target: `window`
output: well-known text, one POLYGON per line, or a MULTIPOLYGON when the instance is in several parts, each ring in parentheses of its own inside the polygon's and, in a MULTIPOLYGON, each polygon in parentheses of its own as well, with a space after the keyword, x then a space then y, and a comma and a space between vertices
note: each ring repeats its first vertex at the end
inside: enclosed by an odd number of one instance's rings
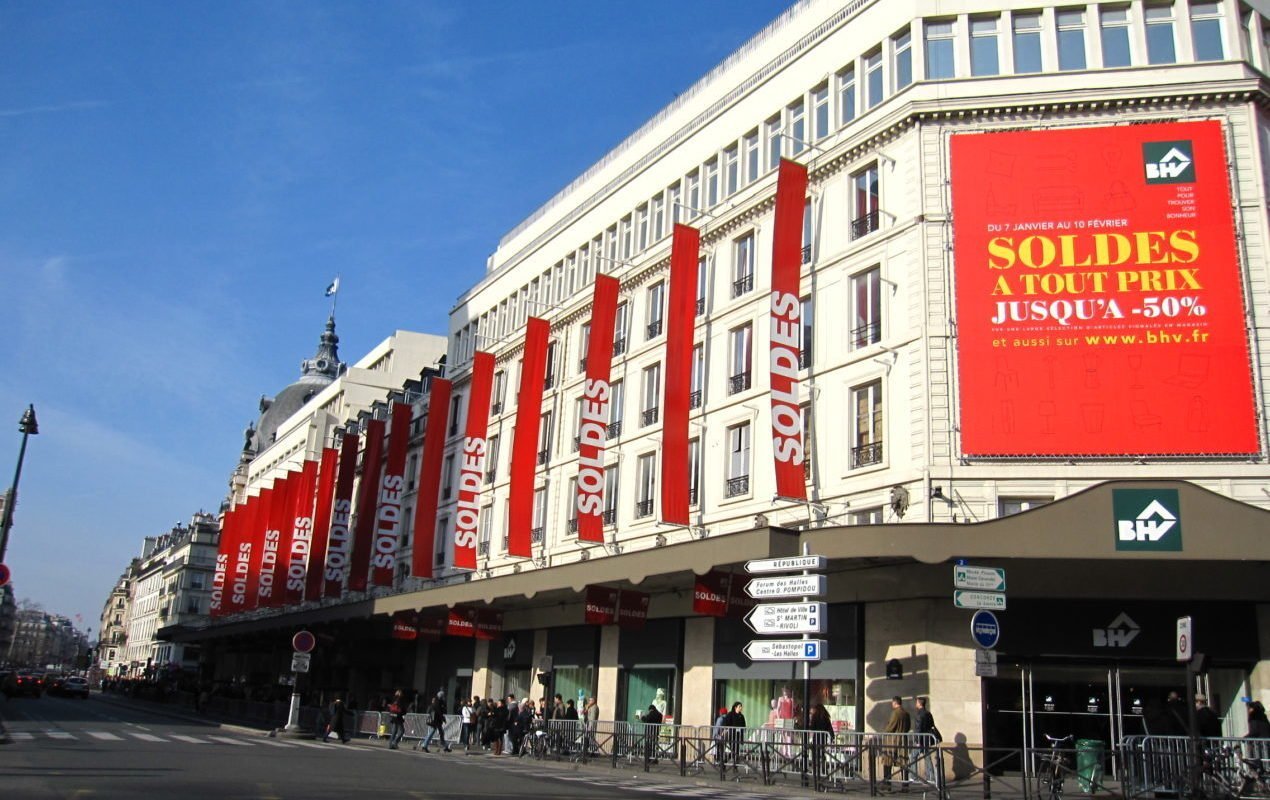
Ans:
POLYGON ((580 329, 580 333, 579 350, 580 354, 578 370, 579 373, 585 373, 587 366, 587 357, 589 350, 589 343, 591 331, 591 326, 589 322, 583 324, 580 329))
POLYGON ((930 21, 925 23, 925 43, 926 75, 927 79, 946 79, 955 77, 954 42, 954 23, 950 20, 943 21, 930 21))
POLYGON ((550 341, 547 348, 545 364, 544 381, 544 389, 549 389, 553 387, 555 382, 558 345, 558 341, 550 341))
POLYGON ((659 241, 665 234, 665 202, 663 194, 659 194, 653 199, 652 206, 652 237, 653 241, 659 241))
POLYGON ((499 435, 495 434, 488 437, 487 442, 485 465, 486 470, 485 477, 485 483, 492 483, 497 475, 500 440, 499 435))
POLYGON ((803 447, 803 467, 805 479, 810 480, 812 476, 811 471, 813 444, 812 411, 810 403, 800 404, 800 416, 803 447))
POLYGON ((1190 7, 1191 24, 1195 61, 1213 61, 1222 60, 1224 56, 1222 40, 1221 5, 1215 0, 1206 0, 1199 2, 1192 0, 1190 7))
POLYGON ((1165 4, 1149 5, 1145 7, 1145 15, 1148 62, 1152 64, 1176 63, 1176 53, 1173 26, 1173 4, 1170 2, 1165 4))
POLYGON ((547 487, 535 488, 531 533, 531 544, 542 544, 544 540, 548 498, 547 487))
POLYGON ((626 349, 626 332, 628 328, 628 306, 626 303, 618 304, 615 314, 615 324, 613 354, 616 356, 625 353, 626 349))
POLYGON ((895 91, 899 91, 912 83, 913 77, 912 61, 911 32, 908 28, 892 36, 893 55, 892 70, 895 91))
POLYGON ((703 344, 698 344, 694 346, 692 354, 689 405, 693 409, 701 407, 703 400, 703 391, 705 379, 704 354, 703 344))
POLYGON ((971 41, 970 39, 971 74, 977 76, 999 75, 998 17, 987 18, 972 18, 970 22, 971 41))
POLYGON ((696 218, 699 214, 701 209, 700 180, 698 173, 695 171, 688 175, 686 179, 687 187, 686 214, 685 218, 689 220, 696 218))
POLYGON ((804 204, 802 239, 802 243, 801 263, 806 264, 810 263, 812 259, 813 225, 813 214, 812 201, 808 198, 804 204))
POLYGON ((663 330, 663 323, 666 287, 664 281, 659 281, 651 286, 647 291, 647 316, 646 339, 652 339, 660 335, 663 330))
POLYGON ((812 365, 813 351, 813 308, 811 296, 800 299, 800 367, 805 369, 812 365))
POLYGON ((838 108, 839 124, 844 125, 854 119, 856 107, 856 87, 854 66, 849 66, 838 74, 838 108))
POLYGON ((553 442, 553 411, 543 411, 540 420, 538 464, 546 464, 549 460, 553 442))
POLYGON ((880 293, 880 267, 874 267, 851 277, 852 307, 851 348, 858 349, 880 341, 880 310, 881 306, 880 293))
POLYGON ((449 516, 442 516, 437 518, 436 528, 436 532, 434 540, 434 566, 441 566, 445 564, 445 558, 449 539, 448 534, 449 520, 449 516))
POLYGON ((706 209, 716 207, 720 199, 719 165, 717 157, 709 162, 705 165, 706 209))
POLYGON ((878 171, 876 162, 852 176, 852 206, 851 238, 856 239, 878 229, 879 225, 879 192, 878 171))
POLYGON ((706 310, 707 284, 707 258, 703 256, 699 258, 697 275, 695 315, 700 316, 704 314, 706 310))
POLYGON ((650 517, 653 513, 655 481, 655 453, 648 453, 639 456, 637 464, 637 491, 635 517, 640 518, 650 517))
POLYGON ((759 133, 756 129, 745 135, 743 140, 744 176, 744 180, 747 184, 756 180, 760 174, 760 154, 759 133))
POLYGON ((418 475, 419 453, 412 453, 408 459, 406 470, 407 491, 415 490, 416 485, 416 476, 418 475))
POLYGON ((578 527, 578 513, 576 501, 577 493, 577 478, 570 478, 568 483, 567 506, 567 532, 570 534, 576 534, 578 527))
POLYGON ((882 54, 880 48, 871 54, 865 56, 863 60, 864 74, 865 72, 866 106, 870 109, 878 105, 884 98, 884 89, 882 69, 882 54))
POLYGON ((750 490, 749 483, 750 443, 750 423, 746 422, 727 428, 728 450, 728 459, 724 498, 735 497, 748 494, 750 490))
POLYGON ((652 425, 658 421, 659 411, 660 385, 660 364, 655 364, 644 369, 642 373, 642 399, 641 408, 642 412, 641 427, 652 425))
POLYGON ((450 416, 449 435, 456 435, 460 429, 460 419, 462 408, 462 396, 458 394, 454 394, 451 399, 450 412, 450 416))
POLYGON ((688 444, 689 484, 689 506, 699 505, 700 500, 701 451, 699 438, 692 438, 688 444))
POLYGON ((849 524, 856 525, 872 525, 883 524, 884 520, 884 516, 883 506, 874 507, 852 511, 849 516, 849 524))
POLYGON ((740 171, 739 150, 737 145, 733 145, 724 150, 724 188, 725 196, 730 196, 740 189, 740 171))
POLYGON ((649 242, 650 222, 648 205, 643 205, 638 208, 636 214, 636 228, 637 232, 636 245, 636 252, 643 252, 647 247, 649 242))
POLYGON ((604 525, 612 525, 616 523, 616 514, 619 486, 619 464, 615 463, 605 467, 604 508, 603 519, 604 525))
POLYGON ((1015 13, 1012 18, 1014 59, 1014 73, 1035 73, 1041 71, 1041 12, 1027 12, 1025 13, 1015 13))
POLYGON ((443 463, 441 496, 443 500, 451 499, 453 487, 453 477, 455 460, 453 453, 445 456, 443 463))
POLYGON ((1078 70, 1086 68, 1085 40, 1085 11, 1082 7, 1071 9, 1057 9, 1056 14, 1059 66, 1059 70, 1078 70))
POLYGON ((614 438, 621 435, 624 399, 624 381, 618 380, 612 382, 610 386, 609 424, 606 438, 614 438))
POLYGON ((788 150, 793 155, 801 154, 806 147, 806 115, 804 101, 800 99, 787 107, 788 121, 787 127, 790 143, 788 150))
POLYGON ((507 378, 505 370, 497 370, 493 377, 493 383, 491 395, 491 413, 496 415, 502 413, 505 397, 507 378))
POLYGON ((1112 8, 1100 8, 1100 31, 1103 66, 1109 68, 1130 66, 1132 62, 1131 58, 1128 7, 1112 8))
POLYGON ((628 216, 622 219, 620 223, 620 258, 624 260, 629 259, 633 253, 633 244, 634 240, 632 216, 628 216))
POLYGON ((478 555, 483 556, 488 556, 489 552, 489 545, 492 525, 493 509, 492 505, 485 505, 480 510, 478 525, 478 555))
POLYGON ((767 170, 777 169, 781 154, 781 121, 779 116, 767 120, 764 124, 764 129, 767 152, 767 170))
POLYGON ((755 246, 753 233, 749 233, 734 241, 733 245, 734 259, 732 297, 737 298, 753 290, 754 286, 755 246))
POLYGON ((813 90, 811 95, 812 109, 813 140, 818 141, 823 139, 829 135, 830 131, 829 89, 827 84, 823 84, 813 90))
POLYGON ((733 329, 729 333, 730 362, 729 385, 728 395, 735 394, 750 388, 751 384, 752 342, 751 325, 747 324, 733 329))
POLYGON ((998 517, 1004 517, 1040 507, 1051 501, 1050 497, 1039 498, 1035 497, 1028 498, 1018 497, 999 497, 998 502, 998 517))
POLYGON ((880 379, 852 389, 852 398, 855 411, 854 426, 854 445, 851 450, 850 465, 851 469, 882 463, 883 445, 882 389, 880 379))
POLYGON ((681 214, 682 207, 681 202, 681 190, 680 186, 677 182, 669 188, 667 194, 668 196, 667 203, 669 210, 671 224, 681 222, 684 218, 681 214))

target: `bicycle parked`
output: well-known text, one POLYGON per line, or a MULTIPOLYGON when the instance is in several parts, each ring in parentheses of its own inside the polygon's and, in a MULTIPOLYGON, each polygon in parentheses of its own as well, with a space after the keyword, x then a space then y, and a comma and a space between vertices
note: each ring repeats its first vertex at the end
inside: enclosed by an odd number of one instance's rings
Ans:
POLYGON ((1066 754, 1064 750, 1065 746, 1073 741, 1073 735, 1058 738, 1045 734, 1045 738, 1050 742, 1050 748, 1038 766, 1036 776, 1037 797, 1043 800, 1062 800, 1066 773, 1069 768, 1066 754))

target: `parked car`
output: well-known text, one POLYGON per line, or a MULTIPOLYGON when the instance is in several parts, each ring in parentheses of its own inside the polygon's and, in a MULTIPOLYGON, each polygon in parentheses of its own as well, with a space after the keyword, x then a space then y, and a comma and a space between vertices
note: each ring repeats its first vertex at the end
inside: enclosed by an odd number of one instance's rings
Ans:
POLYGON ((83 699, 88 699, 90 691, 88 682, 85 678, 78 676, 70 676, 63 679, 56 693, 62 696, 71 697, 79 697, 83 699))
POLYGON ((17 696, 26 696, 38 698, 43 694, 44 688, 42 676, 36 673, 25 671, 21 671, 10 674, 3 687, 3 692, 8 699, 17 696))

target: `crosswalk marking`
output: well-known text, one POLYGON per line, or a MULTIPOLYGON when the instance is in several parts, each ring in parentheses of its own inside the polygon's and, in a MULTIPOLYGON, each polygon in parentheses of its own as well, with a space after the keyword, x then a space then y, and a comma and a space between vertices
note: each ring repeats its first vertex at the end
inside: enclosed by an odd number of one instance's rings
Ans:
POLYGON ((311 742, 299 741, 292 741, 291 744, 306 747, 328 750, 335 749, 326 747, 324 745, 311 742))
POLYGON ((112 733, 99 731, 86 731, 88 735, 100 740, 111 741, 122 741, 122 737, 112 733))
POLYGON ((211 735, 207 737, 214 741, 226 744, 241 746, 251 746, 251 743, 244 741, 227 737, 211 735))
POLYGON ((192 736, 173 734, 169 734, 170 738, 192 744, 208 744, 209 742, 192 736))
POLYGON ((257 743, 269 746, 284 748, 292 748, 293 745, 266 739, 260 739, 257 743))
POLYGON ((143 733, 129 732, 129 735, 140 740, 150 742, 164 742, 167 741, 158 736, 147 733, 143 733))
POLYGON ((34 739, 34 734, 27 732, 11 732, 9 735, 12 740, 17 741, 30 741, 34 739))
POLYGON ((68 732, 57 730, 46 730, 44 733, 51 738, 63 740, 73 740, 77 738, 68 732))

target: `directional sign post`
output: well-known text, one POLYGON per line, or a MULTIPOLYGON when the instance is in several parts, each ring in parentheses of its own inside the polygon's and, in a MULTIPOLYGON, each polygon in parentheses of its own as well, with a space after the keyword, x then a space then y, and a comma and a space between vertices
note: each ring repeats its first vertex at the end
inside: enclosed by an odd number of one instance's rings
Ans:
POLYGON ((958 589, 954 591, 954 603, 957 608, 1002 610, 1006 609, 1006 595, 1002 593, 979 591, 974 591, 958 589))
POLYGON ((298 653, 293 653, 291 665, 291 671, 299 673, 308 673, 311 661, 311 655, 307 653, 298 653))
POLYGON ((746 593, 752 598, 758 599, 820 596, 826 592, 826 580, 824 575, 789 575, 764 578, 757 578, 750 580, 746 587, 746 593))
POLYGON ((824 633, 827 609, 827 604, 822 602, 809 602, 811 603, 760 604, 754 607, 745 617, 746 624, 757 634, 772 635, 811 633, 824 633))
POLYGON ((954 565, 954 587, 958 589, 965 589, 995 592, 1004 592, 1006 588, 1005 570, 1001 568, 985 567, 978 567, 966 565, 954 565))
POLYGON ((751 640, 742 651, 751 661, 818 661, 825 657, 826 649, 824 640, 816 639, 770 639, 766 640, 751 640))
POLYGON ((745 571, 749 574, 760 574, 784 572, 823 570, 827 564, 827 559, 822 556, 809 555, 797 557, 768 559, 760 559, 748 561, 745 565, 745 571))

